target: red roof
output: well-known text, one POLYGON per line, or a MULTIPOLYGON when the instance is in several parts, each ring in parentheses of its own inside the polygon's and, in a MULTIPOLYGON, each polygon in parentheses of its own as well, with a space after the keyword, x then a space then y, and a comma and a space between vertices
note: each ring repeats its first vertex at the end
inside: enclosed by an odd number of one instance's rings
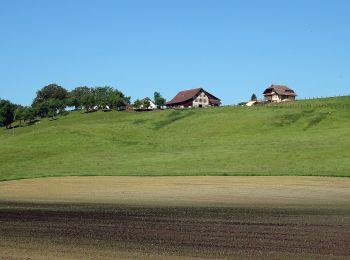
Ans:
POLYGON ((188 90, 182 91, 180 91, 173 99, 166 103, 166 105, 168 105, 182 103, 189 100, 194 98, 195 97, 201 92, 203 91, 204 92, 209 96, 210 100, 210 101, 217 102, 218 104, 220 103, 220 99, 217 98, 211 94, 207 92, 202 88, 197 88, 188 90))
POLYGON ((293 96, 297 96, 297 94, 291 89, 286 86, 282 85, 271 85, 270 87, 266 89, 263 93, 265 96, 271 95, 271 92, 275 91, 278 95, 293 96))

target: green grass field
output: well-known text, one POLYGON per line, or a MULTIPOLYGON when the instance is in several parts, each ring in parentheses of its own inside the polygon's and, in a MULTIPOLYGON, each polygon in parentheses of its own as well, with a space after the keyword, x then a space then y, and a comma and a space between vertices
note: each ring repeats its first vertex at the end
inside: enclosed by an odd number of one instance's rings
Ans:
POLYGON ((34 125, 7 130, 0 128, 0 180, 6 180, 50 176, 89 175, 276 175, 350 176, 350 96, 333 98, 299 101, 291 103, 258 107, 226 107, 177 111, 172 110, 137 113, 123 112, 98 112, 87 114, 73 112, 54 121, 42 119, 34 125))

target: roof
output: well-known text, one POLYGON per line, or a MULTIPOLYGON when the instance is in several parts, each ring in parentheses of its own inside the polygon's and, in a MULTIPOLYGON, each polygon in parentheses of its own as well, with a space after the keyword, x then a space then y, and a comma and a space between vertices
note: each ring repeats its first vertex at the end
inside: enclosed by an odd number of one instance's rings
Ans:
POLYGON ((214 99, 210 98, 209 100, 210 104, 218 105, 222 104, 221 103, 219 99, 214 99))
POLYGON ((293 96, 297 96, 297 94, 291 89, 286 86, 282 85, 272 85, 264 91, 263 94, 267 96, 272 94, 270 93, 273 91, 274 91, 279 95, 293 96))
POLYGON ((215 102, 214 100, 219 103, 220 99, 207 92, 202 88, 196 88, 194 89, 186 90, 178 92, 178 93, 173 99, 166 103, 167 105, 181 103, 189 100, 193 98, 198 95, 201 91, 205 92, 213 102, 213 103, 215 102))

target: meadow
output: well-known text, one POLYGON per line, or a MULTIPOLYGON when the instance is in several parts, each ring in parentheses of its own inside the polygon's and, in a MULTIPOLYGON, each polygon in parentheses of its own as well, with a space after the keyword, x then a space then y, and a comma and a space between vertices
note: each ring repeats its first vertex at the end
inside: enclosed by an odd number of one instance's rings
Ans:
POLYGON ((350 177, 350 96, 332 98, 298 101, 291 103, 250 107, 229 106, 216 108, 141 112, 103 112, 85 113, 77 111, 59 117, 55 120, 43 119, 32 125, 8 130, 0 128, 0 180, 9 180, 50 176, 129 175, 156 176, 189 175, 233 175, 248 176, 255 175, 335 176, 350 177))

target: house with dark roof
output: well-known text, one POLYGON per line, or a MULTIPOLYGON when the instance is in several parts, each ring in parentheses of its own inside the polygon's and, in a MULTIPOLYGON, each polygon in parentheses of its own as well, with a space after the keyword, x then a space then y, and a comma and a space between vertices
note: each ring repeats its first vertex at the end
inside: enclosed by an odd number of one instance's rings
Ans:
POLYGON ((173 99, 166 103, 166 106, 172 108, 182 108, 199 107, 220 106, 221 102, 221 100, 208 92, 202 88, 196 88, 194 89, 180 91, 173 99))
POLYGON ((271 102, 277 102, 290 101, 294 101, 297 95, 294 91, 286 86, 282 85, 271 85, 270 87, 266 89, 263 93, 264 96, 266 101, 271 102))

